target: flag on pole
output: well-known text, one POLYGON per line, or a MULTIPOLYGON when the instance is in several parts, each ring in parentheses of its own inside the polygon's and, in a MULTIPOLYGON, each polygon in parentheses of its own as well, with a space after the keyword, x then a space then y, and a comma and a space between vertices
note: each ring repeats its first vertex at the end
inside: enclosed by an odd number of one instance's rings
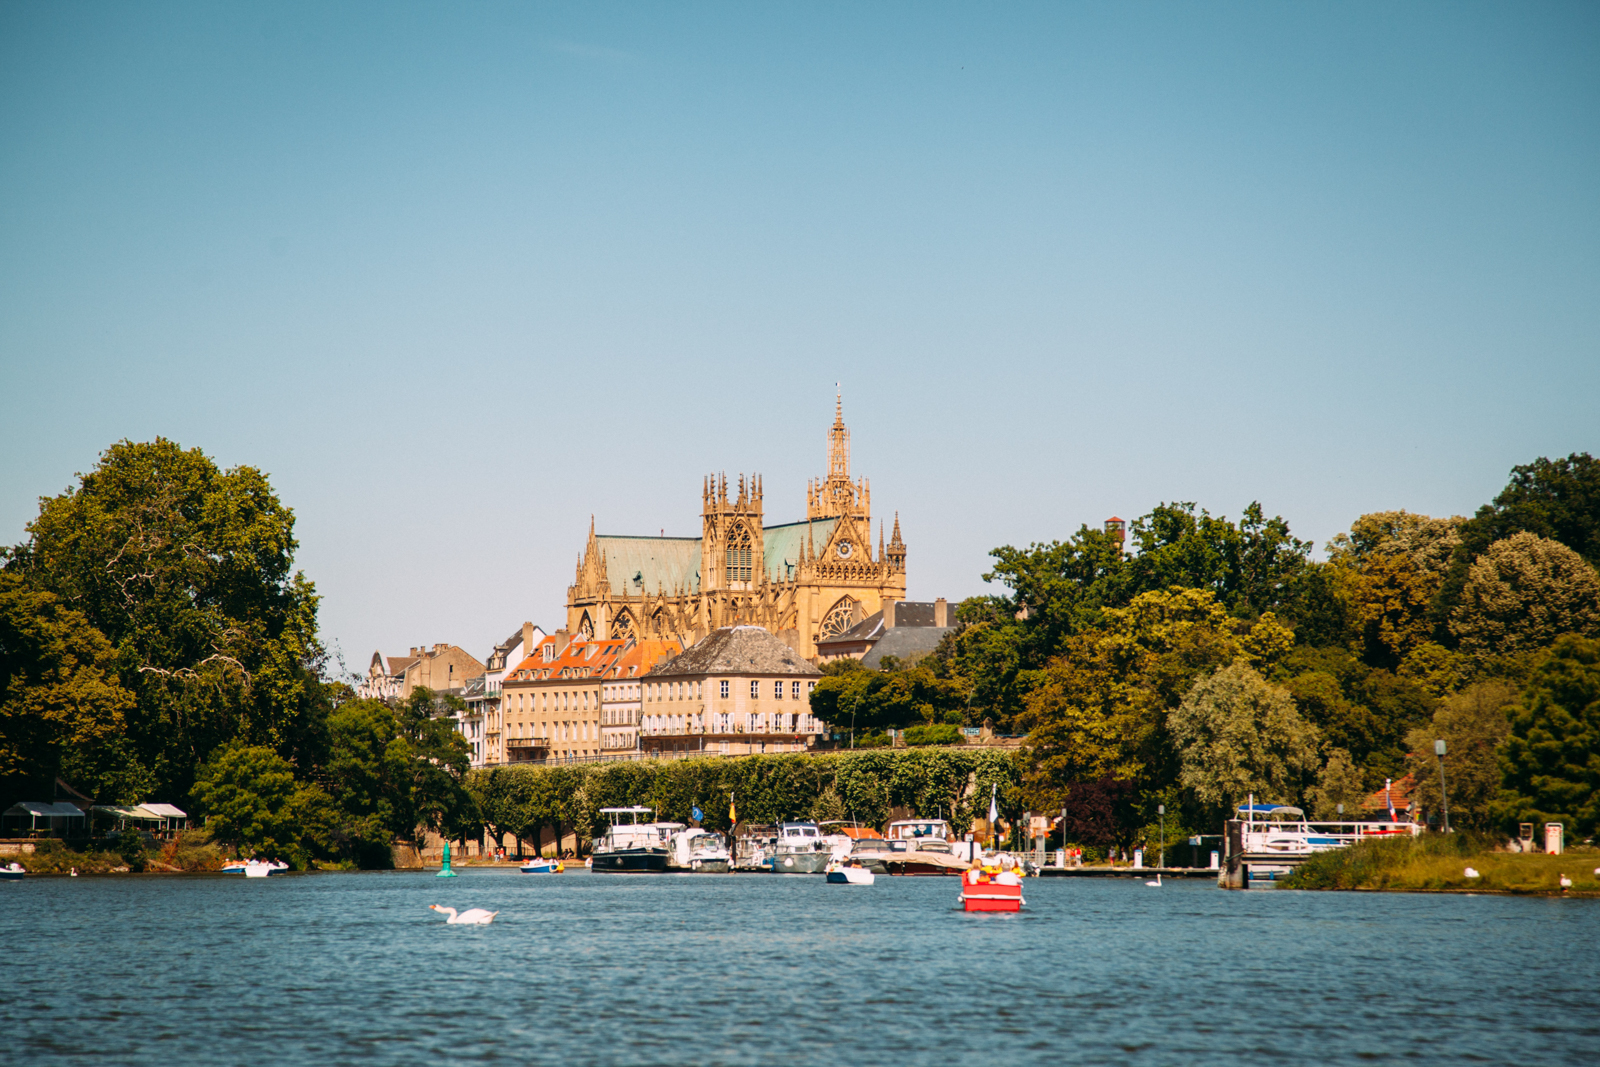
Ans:
POLYGON ((992 783, 991 792, 991 802, 988 811, 988 820, 993 828, 996 825, 998 817, 997 800, 997 784, 992 783))
POLYGON ((736 806, 734 798, 734 794, 730 793, 729 821, 731 826, 736 826, 738 821, 736 806))
POLYGON ((1397 816, 1393 805, 1391 792, 1392 780, 1386 777, 1385 786, 1385 800, 1391 822, 1397 822, 1397 816))

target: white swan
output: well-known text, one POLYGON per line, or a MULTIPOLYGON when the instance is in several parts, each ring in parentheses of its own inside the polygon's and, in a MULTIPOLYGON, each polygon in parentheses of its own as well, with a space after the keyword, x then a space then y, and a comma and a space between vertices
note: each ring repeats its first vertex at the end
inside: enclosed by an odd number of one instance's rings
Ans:
POLYGON ((1464 869, 1464 876, 1469 879, 1475 879, 1480 877, 1480 872, 1474 868, 1469 866, 1464 869))
POLYGON ((1563 873, 1559 877, 1560 886, 1564 892, 1572 886, 1572 880, 1563 873))
POLYGON ((1155 880, 1151 881, 1146 881, 1144 885, 1151 887, 1161 887, 1161 875, 1158 873, 1155 880))
POLYGON ((454 925, 487 925, 492 922, 498 911, 491 912, 484 909, 475 908, 459 913, 454 908, 435 905, 430 905, 430 909, 440 912, 447 915, 447 924, 454 925))

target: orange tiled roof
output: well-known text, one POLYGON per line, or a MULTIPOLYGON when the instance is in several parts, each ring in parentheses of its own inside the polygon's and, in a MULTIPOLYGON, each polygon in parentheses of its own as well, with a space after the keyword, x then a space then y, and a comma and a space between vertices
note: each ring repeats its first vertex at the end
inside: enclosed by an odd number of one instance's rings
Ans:
POLYGON ((1386 801, 1385 790, 1380 788, 1365 798, 1362 803, 1362 810, 1387 812, 1390 802, 1397 813, 1404 811, 1410 806, 1413 792, 1417 784, 1413 775, 1408 774, 1401 778, 1393 780, 1386 801))
POLYGON ((588 641, 574 640, 550 661, 545 661, 542 648, 550 641, 541 641, 533 654, 527 657, 505 674, 505 682, 564 679, 568 680, 597 677, 612 666, 620 655, 625 642, 621 640, 588 641))

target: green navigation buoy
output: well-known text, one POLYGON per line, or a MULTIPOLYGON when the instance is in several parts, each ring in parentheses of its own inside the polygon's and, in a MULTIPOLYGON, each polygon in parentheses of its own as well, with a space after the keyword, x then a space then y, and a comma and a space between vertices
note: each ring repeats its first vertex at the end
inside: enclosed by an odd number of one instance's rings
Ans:
POLYGON ((436 877, 456 877, 455 873, 451 868, 450 847, 448 841, 445 841, 443 847, 442 869, 438 873, 436 877))

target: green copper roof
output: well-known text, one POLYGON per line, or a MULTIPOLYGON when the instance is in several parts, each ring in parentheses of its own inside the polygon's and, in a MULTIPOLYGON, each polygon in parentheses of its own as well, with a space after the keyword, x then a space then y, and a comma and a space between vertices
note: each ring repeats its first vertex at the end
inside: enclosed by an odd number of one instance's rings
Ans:
POLYGON ((636 537, 600 535, 596 539, 605 554, 606 569, 613 593, 636 596, 646 593, 698 592, 700 587, 701 538, 636 537))
POLYGON ((774 581, 787 581, 797 575, 801 546, 809 539, 813 547, 819 551, 824 547, 838 519, 826 519, 763 527, 764 559, 768 578, 774 581))
MULTIPOLYGON (((606 570, 614 594, 637 596, 644 593, 685 591, 698 594, 700 588, 701 538, 598 535, 596 539, 605 556, 606 570)), ((797 573, 802 545, 809 540, 818 551, 826 544, 838 520, 831 518, 763 528, 763 552, 768 579, 775 581, 790 581, 797 573)))

